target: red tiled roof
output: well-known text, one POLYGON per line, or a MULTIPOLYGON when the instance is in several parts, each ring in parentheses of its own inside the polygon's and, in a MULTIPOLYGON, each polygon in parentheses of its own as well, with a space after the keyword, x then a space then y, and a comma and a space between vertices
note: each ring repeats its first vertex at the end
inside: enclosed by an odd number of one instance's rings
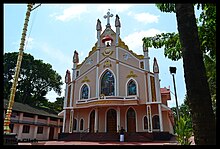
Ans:
POLYGON ((170 93, 170 89, 167 89, 165 86, 164 88, 160 88, 161 95, 162 94, 169 94, 170 93))

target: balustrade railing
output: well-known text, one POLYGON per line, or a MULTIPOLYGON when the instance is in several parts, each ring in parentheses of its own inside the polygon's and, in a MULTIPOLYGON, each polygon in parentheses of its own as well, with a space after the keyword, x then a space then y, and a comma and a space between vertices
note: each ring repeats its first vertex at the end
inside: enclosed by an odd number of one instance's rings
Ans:
POLYGON ((92 101, 103 100, 107 99, 118 100, 135 100, 139 99, 139 97, 135 95, 136 96, 103 96, 102 98, 98 97, 100 98, 97 97, 93 98, 95 97, 87 99, 82 99, 77 101, 77 104, 83 103, 94 102, 92 101))

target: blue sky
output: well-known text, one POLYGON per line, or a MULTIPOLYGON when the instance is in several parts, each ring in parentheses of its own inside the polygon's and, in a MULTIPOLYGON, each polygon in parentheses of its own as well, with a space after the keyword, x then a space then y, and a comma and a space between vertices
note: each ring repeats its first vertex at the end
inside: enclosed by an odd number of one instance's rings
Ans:
MULTIPOLYGON (((61 75, 63 83, 64 81, 65 73, 68 68, 72 72, 72 59, 74 50, 77 50, 79 54, 79 60, 81 63, 95 44, 97 35, 96 28, 97 19, 100 19, 102 26, 103 31, 107 22, 103 17, 109 9, 114 16, 110 20, 111 28, 115 31, 114 23, 116 14, 120 16, 121 25, 120 38, 128 45, 129 49, 138 54, 143 54, 142 49, 142 37, 152 36, 164 32, 177 32, 177 25, 175 13, 163 13, 153 4, 123 4, 125 3, 109 4, 44 4, 32 11, 29 22, 24 52, 29 53, 34 56, 35 59, 41 59, 45 63, 49 63, 55 71, 61 75)), ((18 52, 26 12, 27 8, 27 4, 4 4, 4 53, 9 52, 18 52)), ((178 105, 182 105, 186 92, 183 70, 183 64, 182 60, 176 61, 172 61, 165 57, 163 48, 159 49, 149 48, 150 64, 150 69, 152 72, 153 58, 156 57, 160 69, 159 78, 161 79, 160 86, 163 87, 170 87, 172 93, 174 93, 173 81, 169 69, 170 65, 178 68, 175 77, 177 93, 178 105)), ((53 90, 46 95, 48 99, 53 102, 58 96, 53 90)), ((167 101, 170 107, 175 107, 175 96, 171 93, 171 101, 167 101)), ((65 83, 62 87, 62 92, 61 96, 64 96, 65 83)), ((200 11, 196 11, 197 17, 200 11)), ((36 7, 39 4, 35 4, 36 7)))

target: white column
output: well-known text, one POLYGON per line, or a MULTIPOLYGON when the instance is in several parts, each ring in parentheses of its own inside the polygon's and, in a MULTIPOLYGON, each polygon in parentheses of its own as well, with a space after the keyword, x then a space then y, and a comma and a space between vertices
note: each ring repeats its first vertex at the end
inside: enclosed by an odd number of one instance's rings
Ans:
POLYGON ((120 90, 119 85, 119 64, 116 64, 116 76, 117 74, 116 79, 117 77, 116 82, 116 96, 119 96, 119 88, 120 90))
POLYGON ((94 125, 95 129, 94 127, 95 132, 98 132, 98 108, 96 108, 95 111, 95 127, 94 125))
MULTIPOLYGON (((68 89, 68 84, 66 84, 65 92, 64 105, 63 107, 66 108, 67 107, 67 103, 68 89)), ((63 123, 63 124, 62 128, 63 126, 62 130, 63 134, 65 132, 66 118, 66 109, 64 109, 63 123)))
POLYGON ((158 104, 158 111, 159 115, 160 129, 161 133, 163 130, 163 126, 162 117, 161 104, 158 104))
POLYGON ((147 111, 148 125, 148 132, 152 132, 152 120, 151 107, 150 105, 147 105, 147 111))
POLYGON ((97 31, 97 37, 98 41, 97 42, 97 46, 98 48, 102 45, 100 45, 101 39, 100 41, 101 30, 97 31))
POLYGON ((161 102, 161 97, 160 88, 159 75, 158 73, 154 73, 155 87, 156 94, 156 98, 157 102, 161 102))
POLYGON ((73 107, 72 103, 73 101, 73 97, 72 97, 74 90, 73 91, 74 82, 74 80, 71 84, 70 97, 70 103, 69 107, 73 107))
POLYGON ((67 107, 67 102, 68 90, 68 84, 66 84, 65 90, 65 94, 64 103, 63 107, 67 107))
POLYGON ((73 120, 74 110, 72 110, 70 111, 70 115, 69 128, 69 133, 72 133, 73 120))
POLYGON ((96 70, 96 97, 100 98, 99 97, 99 76, 98 78, 99 71, 99 67, 97 65, 96 70))
POLYGON ((62 130, 63 134, 65 132, 65 128, 66 122, 65 124, 66 120, 66 110, 65 108, 64 113, 63 123, 62 130))
MULTIPOLYGON (((148 75, 149 74, 145 73, 144 78, 144 83, 145 87, 144 85, 145 89, 146 90, 148 89, 147 82, 146 83, 147 79, 146 81, 148 75)), ((146 103, 150 100, 147 98, 149 98, 147 93, 148 91, 145 91, 145 95, 146 103)))
POLYGON ((76 71, 77 63, 73 63, 72 74, 72 80, 73 82, 76 78, 76 71))
POLYGON ((118 54, 118 47, 116 47, 116 96, 119 96, 119 88, 120 90, 119 85, 119 67, 118 54))
POLYGON ((98 77, 99 73, 99 61, 100 49, 97 49, 97 58, 96 65, 97 63, 96 70, 96 97, 99 97, 99 75, 98 77))
POLYGON ((149 97, 147 98, 149 98, 149 102, 152 102, 152 98, 151 85, 150 75, 147 75, 148 82, 147 87, 148 85, 148 91, 149 95, 148 93, 149 97))
POLYGON ((99 73, 99 59, 100 51, 101 50, 97 49, 97 60, 96 65, 97 63, 96 72, 96 97, 99 97, 99 75, 98 77, 99 73))
POLYGON ((117 107, 117 131, 118 133, 121 127, 120 120, 120 107, 117 107))
POLYGON ((149 63, 150 57, 147 55, 149 54, 145 55, 144 56, 144 70, 149 71, 150 71, 150 68, 149 63))
POLYGON ((116 27, 116 39, 115 43, 116 41, 116 46, 118 46, 119 37, 120 33, 120 28, 118 27, 116 27))

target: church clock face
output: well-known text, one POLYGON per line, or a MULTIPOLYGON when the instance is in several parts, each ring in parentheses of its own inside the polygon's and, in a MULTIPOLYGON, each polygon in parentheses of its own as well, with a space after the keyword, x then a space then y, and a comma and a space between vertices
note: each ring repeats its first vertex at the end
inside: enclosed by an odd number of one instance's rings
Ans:
POLYGON ((113 54, 113 53, 112 49, 107 47, 107 49, 106 47, 103 53, 102 52, 103 56, 109 56, 113 54))
POLYGON ((104 51, 104 53, 106 56, 111 54, 111 52, 112 52, 110 48, 106 48, 104 51))

